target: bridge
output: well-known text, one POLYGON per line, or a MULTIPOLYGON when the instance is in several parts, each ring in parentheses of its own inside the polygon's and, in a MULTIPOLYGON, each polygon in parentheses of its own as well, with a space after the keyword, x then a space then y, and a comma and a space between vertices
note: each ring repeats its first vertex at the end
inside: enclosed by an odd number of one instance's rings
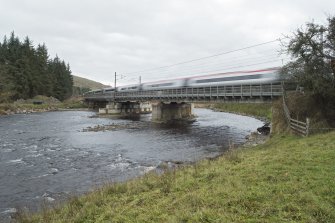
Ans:
POLYGON ((154 73, 156 77, 170 77, 175 79, 163 80, 121 87, 105 90, 92 91, 91 94, 85 95, 85 101, 92 107, 100 107, 100 113, 115 114, 139 114, 137 113, 152 111, 152 120, 155 121, 175 119, 184 119, 192 116, 192 104, 198 102, 219 102, 228 103, 232 102, 247 103, 252 103, 269 102, 283 94, 282 85, 280 79, 280 64, 282 64, 284 58, 278 58, 277 51, 272 48, 261 52, 249 51, 252 48, 269 47, 269 44, 278 44, 278 39, 271 41, 221 53, 168 65, 125 74, 133 76, 135 74, 153 76, 154 73), (254 68, 250 70, 237 70, 245 67, 254 68), (269 68, 259 69, 255 69, 265 65, 269 68), (239 54, 234 60, 233 54, 239 54), (263 55, 264 52, 270 52, 270 54, 263 55), (176 78, 177 73, 179 77, 176 78))
POLYGON ((110 92, 94 94, 85 96, 85 101, 92 107, 98 107, 101 114, 117 114, 130 115, 139 114, 145 112, 152 112, 152 121, 166 121, 178 119, 187 119, 192 117, 193 102, 219 102, 228 103, 232 102, 247 103, 251 103, 270 102, 274 99, 282 95, 282 85, 279 81, 271 83, 258 83, 239 85, 220 85, 205 87, 183 87, 159 90, 141 90, 125 92, 110 92))
POLYGON ((126 92, 113 92, 101 94, 97 94, 85 96, 85 100, 89 102, 108 102, 115 101, 119 102, 130 101, 153 101, 157 100, 162 101, 168 101, 197 102, 219 100, 221 101, 238 100, 249 102, 253 101, 252 99, 270 100, 274 97, 282 96, 282 87, 280 82, 273 82, 275 83, 262 84, 222 86, 198 87, 188 87, 159 90, 145 90, 126 92))

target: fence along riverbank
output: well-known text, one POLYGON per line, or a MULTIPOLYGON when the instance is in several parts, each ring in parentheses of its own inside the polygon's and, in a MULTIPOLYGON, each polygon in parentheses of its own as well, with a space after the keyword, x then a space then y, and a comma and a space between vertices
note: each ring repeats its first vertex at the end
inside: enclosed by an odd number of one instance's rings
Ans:
MULTIPOLYGON (((282 97, 282 101, 284 113, 287 123, 291 130, 298 134, 302 136, 308 136, 312 134, 313 133, 318 133, 327 132, 335 130, 335 128, 312 128, 311 125, 311 119, 308 117, 306 117, 305 121, 292 118, 291 113, 287 105, 287 96, 286 91, 284 87, 284 85, 282 82, 282 93, 283 91, 282 97)), ((294 91, 298 91, 297 89, 294 91)))
POLYGON ((283 91, 283 97, 282 95, 283 103, 283 108, 285 116, 285 117, 290 128, 291 129, 295 132, 303 136, 307 136, 309 135, 310 123, 310 119, 308 118, 306 118, 306 122, 300 121, 291 117, 290 112, 287 105, 286 100, 286 94, 284 88, 283 91))

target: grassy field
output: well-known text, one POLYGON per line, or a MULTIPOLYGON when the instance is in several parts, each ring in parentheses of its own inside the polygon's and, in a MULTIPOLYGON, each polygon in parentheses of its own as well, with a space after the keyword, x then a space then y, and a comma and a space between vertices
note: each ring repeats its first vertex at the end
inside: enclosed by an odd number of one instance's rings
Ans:
POLYGON ((159 176, 153 173, 125 183, 109 185, 83 196, 74 198, 63 206, 52 210, 47 210, 35 215, 26 215, 22 213, 18 216, 19 222, 335 222, 335 131, 327 134, 317 135, 307 138, 300 138, 295 136, 279 135, 275 136, 262 145, 247 149, 232 150, 216 160, 204 160, 195 165, 181 168, 177 170, 170 170, 159 176))

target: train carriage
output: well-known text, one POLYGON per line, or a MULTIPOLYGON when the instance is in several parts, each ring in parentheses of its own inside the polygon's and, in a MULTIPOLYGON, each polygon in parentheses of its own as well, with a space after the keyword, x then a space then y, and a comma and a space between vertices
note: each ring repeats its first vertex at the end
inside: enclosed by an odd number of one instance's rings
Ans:
POLYGON ((121 86, 116 88, 117 92, 129 92, 140 91, 141 89, 141 85, 129 85, 125 86, 121 86))
POLYGON ((208 75, 193 77, 189 78, 187 82, 189 87, 205 87, 212 86, 243 85, 262 84, 274 82, 278 80, 278 68, 271 68, 269 69, 252 71, 232 72, 223 73, 208 75))
POLYGON ((179 88, 183 87, 186 85, 187 79, 183 78, 182 79, 168 80, 159 81, 155 82, 151 82, 142 84, 142 90, 161 90, 179 88))

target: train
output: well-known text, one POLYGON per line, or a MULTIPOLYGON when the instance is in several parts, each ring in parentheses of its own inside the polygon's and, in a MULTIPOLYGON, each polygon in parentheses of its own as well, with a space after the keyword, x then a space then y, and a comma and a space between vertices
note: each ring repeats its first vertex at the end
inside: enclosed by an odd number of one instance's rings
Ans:
POLYGON ((182 88, 186 87, 193 88, 216 86, 227 86, 242 85, 263 84, 272 83, 280 81, 279 71, 280 67, 276 67, 272 68, 268 68, 260 70, 242 71, 219 73, 181 78, 151 82, 139 84, 129 85, 112 88, 113 87, 90 91, 84 94, 84 96, 96 95, 105 94, 112 94, 115 92, 130 92, 141 91, 160 90, 182 88))

